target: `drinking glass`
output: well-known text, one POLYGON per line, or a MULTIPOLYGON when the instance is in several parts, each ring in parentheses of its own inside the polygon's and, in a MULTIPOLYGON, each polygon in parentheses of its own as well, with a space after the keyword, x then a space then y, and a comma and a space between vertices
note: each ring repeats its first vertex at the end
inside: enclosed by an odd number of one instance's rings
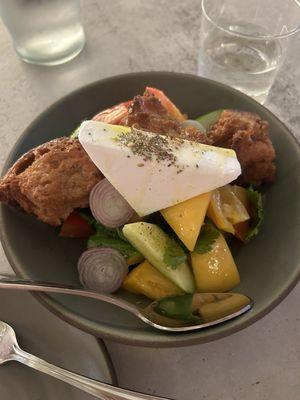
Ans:
POLYGON ((25 61, 30 63, 46 65, 55 65, 64 63, 74 58, 83 48, 85 41, 84 31, 80 21, 80 4, 79 0, 0 0, 0 15, 12 37, 15 49, 19 56, 25 61))
POLYGON ((200 51, 198 65, 198 74, 223 82, 246 93, 260 102, 264 102, 273 83, 277 72, 285 57, 291 40, 300 29, 300 0, 202 0, 202 8, 200 38, 200 51))

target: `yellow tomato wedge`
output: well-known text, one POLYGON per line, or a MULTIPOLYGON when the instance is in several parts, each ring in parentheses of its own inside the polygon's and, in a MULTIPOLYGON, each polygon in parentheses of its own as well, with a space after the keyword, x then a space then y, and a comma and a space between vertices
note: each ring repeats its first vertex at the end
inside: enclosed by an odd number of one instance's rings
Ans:
POLYGON ((124 279, 122 287, 126 290, 132 293, 137 294, 141 294, 153 300, 157 300, 167 296, 185 294, 182 290, 169 280, 163 275, 154 267, 146 260, 131 271, 124 279))
MULTIPOLYGON (((249 198, 247 194, 247 190, 243 187, 237 185, 233 185, 232 187, 235 194, 242 203, 251 217, 251 204, 249 200, 249 198)), ((246 220, 246 221, 241 222, 234 225, 235 235, 237 238, 244 242, 246 238, 250 228, 250 220, 246 220)))
POLYGON ((226 185, 213 191, 211 201, 208 210, 208 215, 219 229, 230 233, 235 234, 234 224, 238 224, 251 218, 250 217, 245 207, 238 197, 235 193, 231 185, 226 185))
POLYGON ((172 228, 180 239, 190 251, 193 251, 202 225, 206 214, 211 197, 211 192, 208 192, 195 197, 160 211, 164 218, 172 228))
POLYGON ((195 252, 191 253, 192 268, 194 273, 197 291, 209 293, 216 292, 227 292, 239 284, 240 280, 239 273, 229 248, 222 234, 220 235, 213 245, 211 251, 203 254, 199 254, 195 252))
POLYGON ((232 189, 234 193, 242 203, 247 210, 249 210, 250 204, 249 199, 247 194, 247 190, 244 187, 236 185, 232 185, 232 189))

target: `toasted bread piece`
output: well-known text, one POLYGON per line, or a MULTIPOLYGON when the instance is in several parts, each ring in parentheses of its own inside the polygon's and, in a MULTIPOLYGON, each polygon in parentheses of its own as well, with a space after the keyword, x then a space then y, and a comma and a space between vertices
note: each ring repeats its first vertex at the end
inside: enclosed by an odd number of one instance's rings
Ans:
POLYGON ((19 206, 28 213, 33 213, 43 222, 56 226, 61 224, 75 208, 83 208, 88 206, 89 194, 92 188, 103 176, 90 159, 82 147, 77 139, 73 139, 66 137, 62 137, 43 144, 29 151, 25 154, 10 168, 6 174, 0 181, 0 201, 14 206, 19 206))

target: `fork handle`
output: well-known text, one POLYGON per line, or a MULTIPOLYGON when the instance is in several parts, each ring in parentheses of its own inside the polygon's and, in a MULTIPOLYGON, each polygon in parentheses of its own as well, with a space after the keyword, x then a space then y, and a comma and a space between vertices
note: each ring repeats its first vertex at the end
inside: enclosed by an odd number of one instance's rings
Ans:
POLYGON ((94 380, 69 371, 53 365, 20 349, 19 347, 15 347, 14 360, 22 363, 34 369, 54 377, 98 398, 104 400, 168 400, 163 398, 131 391, 120 388, 94 380))

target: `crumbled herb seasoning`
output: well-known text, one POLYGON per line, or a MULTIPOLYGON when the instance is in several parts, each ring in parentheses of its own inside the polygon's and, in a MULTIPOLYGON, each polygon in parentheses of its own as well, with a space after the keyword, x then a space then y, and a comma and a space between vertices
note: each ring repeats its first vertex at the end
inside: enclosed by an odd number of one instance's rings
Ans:
POLYGON ((167 166, 176 165, 177 158, 173 151, 168 139, 161 135, 146 135, 142 132, 134 129, 128 133, 123 132, 116 136, 115 140, 124 146, 130 149, 134 155, 138 155, 142 157, 144 161, 150 161, 154 159, 160 162, 165 161, 169 162, 167 166))
POLYGON ((146 164, 142 163, 138 163, 137 165, 138 167, 142 167, 146 164))
POLYGON ((170 268, 175 270, 180 264, 184 263, 187 259, 187 255, 184 249, 181 245, 179 240, 174 238, 169 237, 166 241, 165 246, 163 260, 170 268))

